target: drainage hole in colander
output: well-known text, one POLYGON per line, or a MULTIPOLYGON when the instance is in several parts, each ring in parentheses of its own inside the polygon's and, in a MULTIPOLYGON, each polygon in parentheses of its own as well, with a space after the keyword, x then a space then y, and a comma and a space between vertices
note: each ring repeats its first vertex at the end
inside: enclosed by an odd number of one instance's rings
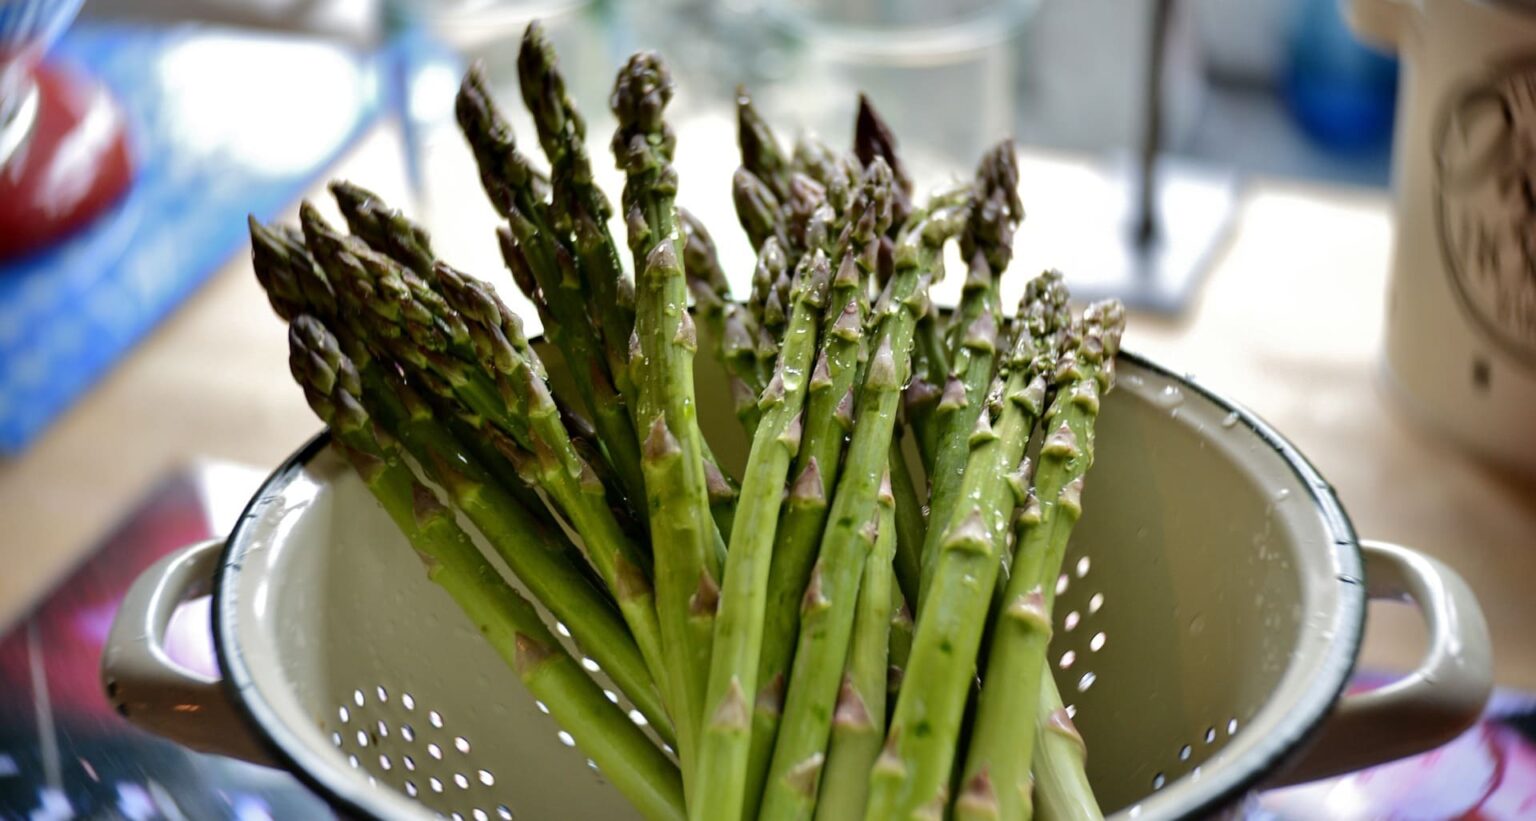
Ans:
POLYGON ((587 761, 587 766, 594 772, 598 772, 598 767, 595 760, 589 758, 587 761))
POLYGON ((1094 635, 1089 642, 1090 651, 1096 652, 1100 650, 1104 645, 1106 641, 1106 634, 1101 631, 1094 635))
POLYGON ((617 704, 618 702, 618 696, 613 690, 604 689, 604 696, 611 702, 617 704))
POLYGON ((1092 686, 1096 679, 1096 675, 1092 672, 1086 672, 1079 680, 1077 688, 1080 692, 1085 692, 1092 686))
POLYGON ((641 727, 646 726, 648 722, 644 715, 640 713, 637 709, 631 709, 628 714, 630 719, 636 725, 641 727))
POLYGON ((1056 585, 1056 594, 1059 596, 1065 593, 1069 586, 1069 579, 1067 573, 1062 573, 1058 578, 1056 585))
POLYGON ((1068 704, 1063 708, 1069 719, 1075 719, 1077 712, 1076 704, 1068 704))
POLYGON ((444 726, 442 716, 437 711, 433 710, 428 712, 429 721, 433 727, 441 729, 444 726))
POLYGON ((468 754, 471 748, 468 740, 461 736, 456 736, 454 741, 455 747, 461 754, 468 754))
POLYGON ((497 809, 497 814, 502 821, 511 821, 514 817, 510 808, 505 805, 500 805, 497 809))
POLYGON ((356 733, 356 739, 359 747, 367 747, 369 743, 369 739, 367 733, 363 730, 358 730, 356 733))
POLYGON ((1091 566, 1091 562, 1089 557, 1083 556, 1078 561, 1076 565, 1076 576, 1080 579, 1086 576, 1091 566))
POLYGON ((1069 650, 1062 654, 1059 663, 1059 667, 1062 669, 1070 669, 1075 661, 1076 657, 1075 651, 1069 650))
POLYGON ((1157 772, 1152 779, 1152 789, 1159 790, 1166 784, 1166 778, 1163 772, 1157 772))
POLYGON ((480 769, 477 773, 478 778, 481 783, 486 786, 494 786, 495 783, 495 779, 492 773, 484 769, 480 769))
POLYGON ((405 767, 409 771, 414 771, 416 768, 416 764, 413 757, 409 755, 402 756, 402 761, 405 767))
POLYGON ((1066 616, 1064 620, 1064 630, 1071 631, 1077 627, 1081 619, 1080 614, 1076 611, 1071 611, 1066 616))
POLYGON ((414 782, 410 780, 404 781, 404 786, 406 793, 409 797, 415 798, 418 794, 418 790, 414 782))
POLYGON ((379 720, 376 725, 377 729, 377 737, 383 738, 387 738, 389 734, 389 729, 387 724, 384 720, 379 720))
POLYGON ((600 672, 600 667, 596 661, 588 657, 584 657, 581 662, 582 666, 590 672, 600 672))
POLYGON ((413 742, 415 739, 415 733, 413 727, 407 723, 403 723, 400 730, 403 740, 407 742, 413 742))
POLYGON ((571 638, 571 634, 566 625, 562 622, 556 622, 556 630, 563 638, 571 638))
POLYGON ((1227 731, 1229 735, 1235 735, 1238 729, 1238 722, 1236 718, 1230 718, 1227 727, 1227 731))
POLYGON ((357 769, 360 767, 360 763, 356 755, 348 755, 348 761, 350 765, 353 769, 357 769))
POLYGON ((1188 761, 1192 753, 1192 749, 1190 745, 1186 744, 1181 747, 1178 752, 1178 756, 1181 761, 1188 761))
POLYGON ((475 821, 488 821, 489 817, 485 811, 479 808, 474 808, 471 814, 475 821))
POLYGON ((1204 737, 1205 744, 1210 744, 1214 742, 1216 737, 1216 731, 1214 727, 1208 727, 1205 732, 1204 737))
POLYGON ((536 701, 535 703, 540 712, 546 715, 549 715, 550 711, 548 707, 544 702, 540 701, 536 701))
POLYGON ((575 745, 574 737, 567 731, 562 730, 557 733, 557 735, 562 744, 568 747, 574 747, 575 745))
POLYGON ((439 745, 435 743, 428 743, 427 750, 430 756, 435 759, 440 760, 443 758, 442 751, 439 745))
POLYGON ((381 702, 388 702, 388 691, 381 685, 375 688, 377 698, 381 702))
POLYGON ((455 773, 453 779, 455 784, 461 789, 468 790, 470 783, 468 777, 462 773, 455 773))
POLYGON ((415 701, 413 697, 410 693, 407 692, 402 694, 401 701, 403 707, 408 711, 414 710, 415 705, 415 701))
POLYGON ((361 707, 365 705, 365 697, 363 693, 359 688, 353 692, 353 700, 356 706, 361 707))
POLYGON ((1089 599, 1088 611, 1090 614, 1097 613, 1101 608, 1104 601, 1104 597, 1102 593, 1096 593, 1089 599))
POLYGON ((429 786, 433 792, 441 794, 444 789, 443 783, 436 777, 429 777, 429 786))
POLYGON ((383 770, 388 771, 392 769, 393 765, 392 760, 387 755, 381 754, 378 759, 380 768, 383 770))
POLYGON ((343 742, 342 735, 338 732, 332 732, 331 738, 333 745, 339 748, 342 746, 343 742))
POLYGON ((454 812, 450 814, 451 821, 464 821, 464 817, 458 812, 454 812))
POLYGON ((338 713, 339 720, 344 724, 349 722, 350 717, 350 713, 347 707, 343 705, 339 708, 338 713))

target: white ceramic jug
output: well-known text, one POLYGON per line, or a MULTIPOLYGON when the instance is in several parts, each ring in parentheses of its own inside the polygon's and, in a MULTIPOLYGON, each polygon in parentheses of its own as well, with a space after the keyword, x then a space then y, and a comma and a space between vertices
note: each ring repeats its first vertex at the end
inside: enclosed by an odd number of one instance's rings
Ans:
POLYGON ((1460 442, 1499 462, 1536 473, 1536 3, 1510 0, 1350 0, 1349 11, 1355 32, 1372 44, 1397 51, 1402 58, 1394 162, 1397 226, 1393 271, 1388 291, 1384 367, 1385 380, 1413 413, 1460 442))

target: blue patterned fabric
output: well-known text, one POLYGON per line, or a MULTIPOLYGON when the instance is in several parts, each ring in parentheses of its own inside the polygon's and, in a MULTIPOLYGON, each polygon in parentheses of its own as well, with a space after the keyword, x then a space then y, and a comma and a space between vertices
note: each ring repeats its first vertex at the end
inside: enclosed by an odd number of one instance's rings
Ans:
POLYGON ((269 219, 303 193, 330 163, 374 121, 383 106, 373 59, 317 40, 196 28, 159 29, 85 24, 68 31, 53 49, 50 60, 76 66, 105 81, 128 113, 136 177, 123 200, 85 229, 52 249, 0 267, 0 455, 16 454, 107 371, 109 367, 245 243, 245 214, 269 219))

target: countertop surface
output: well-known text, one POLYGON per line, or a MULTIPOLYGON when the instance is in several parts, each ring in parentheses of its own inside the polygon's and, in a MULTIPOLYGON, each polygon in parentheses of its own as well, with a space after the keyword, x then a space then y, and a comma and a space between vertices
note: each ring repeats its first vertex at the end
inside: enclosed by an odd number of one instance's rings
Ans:
MULTIPOLYGON (((1496 680, 1502 685, 1536 690, 1536 645, 1525 637, 1536 620, 1536 480, 1502 474, 1414 425, 1382 391, 1377 376, 1377 355, 1392 236, 1390 201, 1384 193, 1260 180, 1245 183, 1232 229, 1193 308, 1175 320, 1134 313, 1124 344, 1249 406, 1290 438, 1336 487, 1362 537, 1403 543, 1444 560, 1464 575, 1481 600, 1494 640, 1496 680)), ((0 626, 8 623, 66 573, 156 480, 178 467, 206 457, 273 467, 319 428, 288 375, 285 329, 271 314, 242 252, 215 276, 25 454, 0 466, 0 626)), ((1410 669, 1423 651, 1423 628, 1408 607, 1373 606, 1363 662, 1379 669, 1410 669)), ((386 194, 399 189, 398 146, 382 131, 366 140, 336 168, 336 174, 365 182, 386 194)), ((454 257, 453 236, 470 229, 456 221, 436 235, 445 256, 454 257)))

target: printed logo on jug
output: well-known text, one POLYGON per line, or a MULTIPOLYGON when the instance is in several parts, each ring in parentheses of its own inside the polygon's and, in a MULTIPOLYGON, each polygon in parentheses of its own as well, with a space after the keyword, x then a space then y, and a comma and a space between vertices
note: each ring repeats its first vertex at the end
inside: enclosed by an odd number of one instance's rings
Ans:
POLYGON ((1439 238, 1447 270, 1460 302, 1487 335, 1516 358, 1536 368, 1536 62, 1528 61, 1501 67, 1450 95, 1433 143, 1436 167, 1435 194, 1439 238))

